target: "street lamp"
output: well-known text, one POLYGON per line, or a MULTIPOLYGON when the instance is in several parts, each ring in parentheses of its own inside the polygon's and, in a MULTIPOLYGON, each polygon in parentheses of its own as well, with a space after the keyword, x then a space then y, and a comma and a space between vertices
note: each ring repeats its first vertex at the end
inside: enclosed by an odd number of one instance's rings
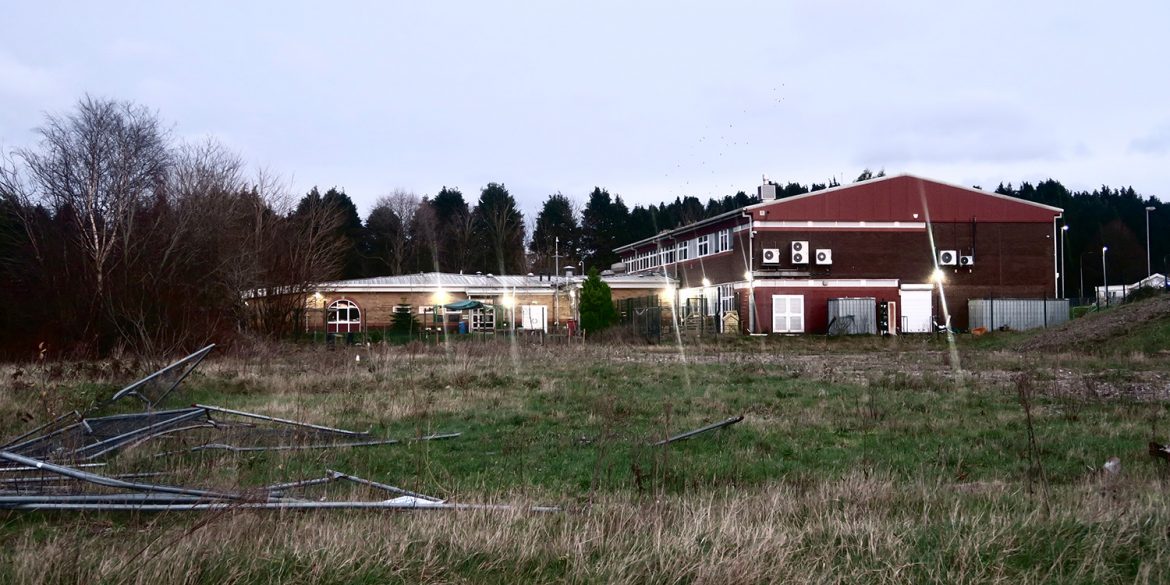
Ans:
POLYGON ((1067 274, 1065 270, 1066 244, 1066 235, 1070 227, 1066 224, 1061 227, 1061 254, 1060 263, 1061 285, 1061 298, 1067 298, 1066 291, 1067 274))
POLYGON ((1102 246, 1102 257, 1103 279, 1104 297, 1105 295, 1106 306, 1109 306, 1109 293, 1107 276, 1106 255, 1108 248, 1107 246, 1102 246))
POLYGON ((1150 206, 1146 206, 1145 209, 1146 229, 1147 249, 1147 276, 1152 275, 1152 267, 1150 257, 1150 238, 1149 215, 1156 207, 1150 206))

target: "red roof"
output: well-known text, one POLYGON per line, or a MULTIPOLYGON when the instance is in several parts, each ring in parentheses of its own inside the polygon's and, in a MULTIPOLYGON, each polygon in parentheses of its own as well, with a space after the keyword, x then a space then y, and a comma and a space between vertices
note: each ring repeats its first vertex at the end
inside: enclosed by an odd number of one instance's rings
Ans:
POLYGON ((935 222, 969 221, 973 219, 992 222, 1051 222, 1053 217, 1061 214, 1062 209, 981 190, 942 183, 909 175, 900 175, 856 183, 773 201, 764 202, 750 207, 757 219, 761 219, 757 210, 768 210, 767 220, 775 220, 908 222, 929 220, 935 222))

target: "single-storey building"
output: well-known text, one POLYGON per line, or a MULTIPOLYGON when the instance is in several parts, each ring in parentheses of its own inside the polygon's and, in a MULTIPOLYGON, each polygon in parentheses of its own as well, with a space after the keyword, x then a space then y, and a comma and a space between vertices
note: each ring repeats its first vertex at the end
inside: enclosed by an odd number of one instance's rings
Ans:
POLYGON ((1131 295, 1143 288, 1165 289, 1170 287, 1166 276, 1159 273, 1154 273, 1135 283, 1129 284, 1119 284, 1107 286, 1095 286, 1096 302, 1104 304, 1116 304, 1123 301, 1131 295))
MULTIPOLYGON (((347 333, 390 327, 395 311, 408 311, 420 326, 429 329, 484 331, 505 328, 532 331, 546 331, 578 321, 578 301, 584 277, 573 273, 571 267, 562 275, 508 275, 443 273, 435 272, 328 282, 317 285, 307 301, 305 330, 347 333)), ((660 275, 640 274, 607 274, 601 278, 610 288, 615 302, 627 298, 657 296, 674 289, 675 281, 660 275)))
POLYGON ((947 322, 955 329, 968 328, 968 300, 989 298, 1050 299, 1057 295, 1057 231, 1062 209, 976 189, 898 174, 785 198, 777 198, 777 185, 766 183, 759 189, 762 202, 668 231, 616 249, 630 275, 663 273, 679 281, 676 302, 683 311, 720 317, 717 323, 737 323, 744 333, 823 333, 829 331, 837 307, 857 307, 880 332, 929 332, 947 322))

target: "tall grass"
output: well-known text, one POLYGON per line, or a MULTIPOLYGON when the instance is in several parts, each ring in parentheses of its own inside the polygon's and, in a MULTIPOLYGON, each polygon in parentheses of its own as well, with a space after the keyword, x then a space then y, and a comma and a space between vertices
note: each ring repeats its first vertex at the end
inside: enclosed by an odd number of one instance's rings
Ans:
MULTIPOLYGON (((168 482, 235 489, 322 475, 325 466, 455 501, 561 505, 565 513, 536 515, 520 512, 248 512, 167 515, 10 513, 0 516, 0 581, 27 583, 518 582, 1071 583, 1170 582, 1170 510, 1164 494, 1165 468, 1143 452, 1168 407, 1157 395, 1132 389, 1166 374, 1166 366, 1146 362, 1134 376, 1083 382, 1072 355, 1059 368, 989 350, 963 359, 980 369, 963 385, 952 378, 937 345, 916 341, 889 351, 870 347, 880 340, 834 342, 829 355, 817 353, 823 339, 770 343, 705 343, 687 348, 685 365, 671 348, 486 344, 357 348, 270 348, 208 361, 180 398, 402 437, 445 431, 464 431, 461 440, 336 451, 189 455, 156 460, 150 443, 120 456, 109 471, 165 468, 168 482), (662 448, 648 447, 655 439, 742 413, 743 423, 662 448), (1112 455, 1123 459, 1123 473, 1106 484, 1096 469, 1112 455), (1041 502, 1027 492, 1038 464, 1043 466, 1049 493, 1041 502), (1026 407, 1018 385, 1027 379, 1026 407)), ((73 366, 46 386, 74 406, 116 388, 119 380, 73 366)), ((36 411, 37 393, 10 386, 0 393, 0 417, 36 411)), ((306 497, 376 497, 363 488, 331 486, 306 497)))

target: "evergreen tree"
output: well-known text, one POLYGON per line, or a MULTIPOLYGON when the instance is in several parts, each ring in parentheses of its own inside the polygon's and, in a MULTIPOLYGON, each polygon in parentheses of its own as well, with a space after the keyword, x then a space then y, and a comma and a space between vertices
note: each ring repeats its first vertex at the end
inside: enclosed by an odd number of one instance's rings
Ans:
POLYGON ((653 208, 647 208, 639 205, 634 207, 631 211, 629 216, 628 227, 624 243, 629 243, 641 240, 652 236, 660 231, 653 208))
POLYGON ((626 232, 629 215, 628 210, 620 197, 612 198, 608 191, 596 186, 590 196, 583 215, 581 246, 581 254, 587 265, 607 269, 620 258, 613 249, 634 240, 629 240, 626 232))
POLYGON ((305 216, 309 210, 317 206, 333 210, 340 215, 340 224, 337 229, 337 234, 346 240, 346 248, 342 256, 341 279, 353 279, 365 277, 363 258, 369 255, 366 250, 367 240, 362 222, 355 205, 349 196, 332 186, 323 196, 315 185, 299 202, 294 215, 301 217, 305 216))
POLYGON ((391 318, 391 325, 388 332, 394 337, 398 339, 402 339, 412 337, 419 333, 420 328, 409 306, 399 306, 394 309, 391 318))
POLYGON ((588 278, 583 282, 579 307, 581 318, 581 326, 586 334, 596 334, 613 324, 617 319, 617 313, 613 303, 611 290, 609 286, 601 280, 597 267, 589 268, 588 278))
POLYGON ((406 229, 401 220, 390 206, 379 203, 371 211, 366 221, 366 273, 371 276, 400 274, 396 269, 396 264, 400 267, 401 263, 395 261, 404 254, 405 250, 398 248, 398 242, 402 233, 406 229))
POLYGON ((524 251, 525 228, 523 216, 517 208, 515 200, 503 184, 489 183, 482 191, 473 213, 473 222, 475 249, 478 260, 475 265, 483 272, 499 274, 515 274, 525 272, 526 262, 524 251))
POLYGON ((555 270, 558 263, 554 257, 558 250, 561 256, 559 264, 562 266, 575 264, 578 259, 577 249, 580 244, 581 229, 569 198, 559 192, 548 197, 537 217, 530 248, 534 256, 533 269, 540 272, 551 273, 555 270))
POLYGON ((444 186, 431 202, 436 233, 434 240, 436 245, 431 254, 436 261, 436 270, 444 272, 475 271, 475 259, 472 254, 473 238, 472 216, 468 205, 459 189, 444 186))

